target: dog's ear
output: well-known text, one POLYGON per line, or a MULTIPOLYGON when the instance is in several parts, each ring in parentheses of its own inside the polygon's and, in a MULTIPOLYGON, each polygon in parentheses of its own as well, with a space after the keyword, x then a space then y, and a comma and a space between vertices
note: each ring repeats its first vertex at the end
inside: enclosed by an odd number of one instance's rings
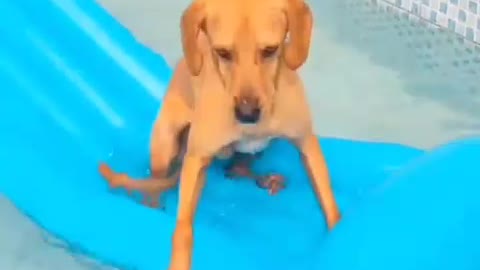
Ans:
POLYGON ((287 0, 286 14, 287 20, 287 30, 289 34, 289 40, 284 51, 284 59, 287 65, 290 69, 295 70, 301 66, 306 60, 309 53, 313 21, 313 17, 309 6, 302 0, 287 0))
POLYGON ((199 74, 203 63, 202 55, 199 47, 198 40, 198 36, 201 30, 205 28, 205 12, 203 3, 196 1, 185 10, 181 18, 181 27, 182 41, 183 51, 186 62, 191 74, 195 76, 199 74))

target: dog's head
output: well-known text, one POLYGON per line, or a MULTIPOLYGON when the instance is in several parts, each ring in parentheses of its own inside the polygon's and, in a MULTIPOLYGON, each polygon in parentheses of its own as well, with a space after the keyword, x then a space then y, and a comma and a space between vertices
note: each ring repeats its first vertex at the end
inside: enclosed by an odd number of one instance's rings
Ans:
POLYGON ((279 71, 282 65, 293 70, 297 69, 306 61, 309 51, 312 26, 312 14, 306 3, 302 0, 237 0, 233 1, 217 0, 197 0, 189 6, 182 16, 182 43, 187 64, 192 75, 198 75, 202 68, 204 61, 202 54, 198 47, 197 38, 200 32, 204 32, 209 42, 209 48, 214 65, 226 91, 232 94, 235 118, 242 124, 254 124, 271 114, 273 97, 276 91, 279 71))

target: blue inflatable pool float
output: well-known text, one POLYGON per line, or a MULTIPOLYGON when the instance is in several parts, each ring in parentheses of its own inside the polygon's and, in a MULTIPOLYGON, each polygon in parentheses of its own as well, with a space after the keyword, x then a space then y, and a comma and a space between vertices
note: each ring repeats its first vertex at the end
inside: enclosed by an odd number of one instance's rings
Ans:
MULTIPOLYGON (((123 269, 157 270, 166 269, 170 253, 170 241, 174 223, 177 197, 173 190, 163 198, 166 206, 164 211, 146 208, 120 192, 111 192, 97 173, 98 162, 106 160, 116 169, 137 176, 145 176, 148 165, 148 144, 150 129, 172 71, 163 59, 137 43, 131 35, 94 2, 66 0, 20 1, 0 0, 1 25, 0 60, 1 97, 0 102, 0 192, 13 201, 17 207, 50 232, 67 241, 73 250, 85 253, 123 269)), ((334 189, 343 213, 343 219, 332 233, 326 233, 324 220, 295 149, 283 140, 275 141, 258 164, 258 170, 274 170, 288 176, 288 189, 272 198, 249 182, 225 181, 220 166, 214 165, 208 170, 208 181, 200 204, 195 227, 194 270, 312 269, 331 270, 453 270, 480 269, 480 138, 471 138, 457 141, 426 151, 393 144, 371 143, 325 138, 321 141, 331 172, 334 189)))

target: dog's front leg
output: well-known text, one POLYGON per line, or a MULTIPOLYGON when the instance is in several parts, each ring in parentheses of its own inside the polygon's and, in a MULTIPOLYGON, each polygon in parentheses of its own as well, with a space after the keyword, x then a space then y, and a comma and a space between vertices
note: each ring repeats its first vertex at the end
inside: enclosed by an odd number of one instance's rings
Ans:
POLYGON ((169 270, 187 270, 191 269, 193 241, 193 223, 198 201, 205 181, 204 177, 205 171, 211 159, 192 155, 187 153, 184 159, 184 163, 181 172, 181 176, 179 192, 179 201, 176 226, 173 237, 172 254, 169 270))
POLYGON ((327 165, 318 140, 317 136, 309 132, 307 135, 294 140, 300 151, 306 168, 308 171, 316 194, 324 211, 329 229, 333 228, 339 220, 341 215, 334 196, 330 181, 327 165))

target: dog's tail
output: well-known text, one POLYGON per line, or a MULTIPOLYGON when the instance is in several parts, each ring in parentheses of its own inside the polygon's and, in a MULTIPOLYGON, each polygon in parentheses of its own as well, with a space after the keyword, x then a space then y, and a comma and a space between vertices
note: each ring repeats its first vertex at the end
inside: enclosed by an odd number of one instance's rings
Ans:
POLYGON ((172 176, 167 178, 160 178, 138 179, 134 179, 130 177, 124 173, 119 173, 114 171, 105 163, 101 163, 99 167, 99 171, 102 176, 109 184, 113 188, 125 188, 129 193, 133 191, 138 191, 143 193, 146 195, 151 195, 158 194, 172 188, 177 184, 178 180, 178 173, 172 176))

